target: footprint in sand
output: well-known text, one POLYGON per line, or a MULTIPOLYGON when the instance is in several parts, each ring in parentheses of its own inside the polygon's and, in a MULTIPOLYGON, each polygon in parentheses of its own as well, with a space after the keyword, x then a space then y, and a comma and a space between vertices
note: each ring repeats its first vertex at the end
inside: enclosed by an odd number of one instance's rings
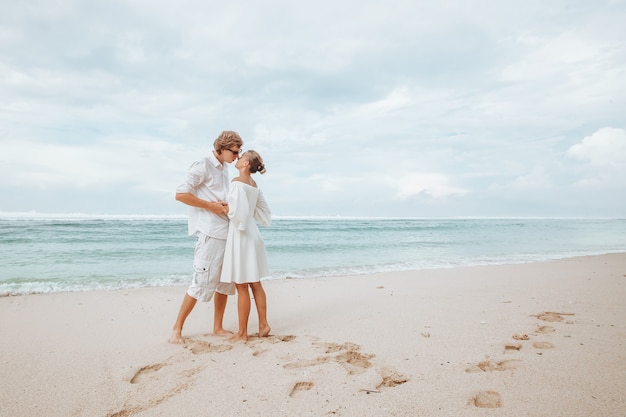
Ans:
POLYGON ((310 360, 303 360, 295 362, 288 363, 282 366, 286 369, 294 369, 308 367, 327 363, 332 359, 329 357, 320 357, 310 360))
POLYGON ((482 408, 497 408, 502 407, 502 401, 499 392, 489 390, 480 392, 473 397, 468 401, 469 404, 473 404, 475 407, 482 408))
POLYGON ((261 356, 262 355, 268 351, 268 349, 258 349, 260 350, 256 350, 251 354, 255 357, 261 356))
POLYGON ((406 383, 409 379, 393 370, 387 369, 383 369, 380 374, 382 378, 382 383, 376 388, 385 387, 394 387, 406 383))
POLYGON ((533 342, 533 347, 537 349, 550 349, 554 347, 551 343, 547 342, 535 342, 534 344, 533 342))
POLYGON ((522 346, 521 344, 506 344, 504 348, 505 353, 513 353, 517 351, 521 350, 522 346))
POLYGON ((376 355, 370 354, 363 354, 356 351, 350 350, 335 356, 334 360, 344 366, 348 370, 349 374, 353 374, 361 372, 366 369, 372 366, 370 359, 376 355))
POLYGON ((360 346, 351 342, 347 342, 343 344, 331 343, 314 343, 314 345, 323 347, 325 349, 325 353, 332 353, 342 351, 358 351, 360 348, 360 346))
POLYGON ((334 356, 323 356, 310 360, 306 360, 285 364, 283 368, 290 369, 313 366, 333 361, 339 363, 347 369, 349 374, 359 373, 372 366, 370 359, 376 355, 370 354, 364 354, 359 352, 361 346, 348 342, 343 344, 329 343, 315 343, 313 345, 322 346, 327 354, 332 353, 338 353, 334 356))
POLYGON ((221 353, 232 349, 232 345, 218 345, 212 344, 208 342, 197 340, 195 340, 188 343, 185 347, 191 350, 192 353, 197 354, 203 354, 211 352, 217 352, 221 353))
MULTIPOLYGON (((193 378, 200 370, 200 368, 193 368, 182 371, 176 375, 169 375, 168 378, 159 379, 151 378, 146 380, 147 382, 152 381, 152 387, 147 390, 145 386, 142 391, 149 391, 152 395, 148 398, 140 402, 134 396, 125 401, 121 409, 117 411, 107 413, 105 417, 127 417, 147 411, 165 401, 178 395, 193 386, 193 378)), ((139 382, 143 382, 143 378, 149 374, 157 371, 166 365, 164 364, 154 364, 143 367, 139 370, 131 380, 131 385, 139 382)))
POLYGON ((289 395, 291 397, 293 397, 297 392, 310 390, 314 385, 313 382, 305 381, 301 381, 303 382, 297 382, 293 387, 289 395))
POLYGON ((529 340, 529 338, 528 334, 521 334, 515 333, 517 334, 513 334, 512 338, 515 340, 529 340))
MULTIPOLYGON (((316 341, 312 344, 317 347, 321 347, 326 355, 308 360, 302 360, 288 363, 283 366, 286 369, 293 369, 314 366, 332 362, 342 365, 347 371, 349 375, 361 375, 373 366, 371 360, 376 355, 372 354, 360 353, 360 346, 354 343, 348 342, 342 344, 321 342, 316 341)), ((386 369, 377 374, 381 381, 378 386, 393 387, 407 382, 408 378, 390 369, 386 369)))
POLYGON ((500 371, 511 370, 516 369, 519 362, 521 361, 517 360, 506 360, 498 362, 494 362, 487 360, 481 362, 466 369, 466 373, 472 373, 487 372, 500 371))
POLYGON ((153 365, 148 365, 143 367, 137 371, 130 381, 131 384, 135 384, 140 382, 144 379, 146 374, 150 374, 155 372, 159 370, 165 366, 164 364, 151 364, 153 365))
POLYGON ((283 342, 289 342, 297 338, 296 337, 295 335, 287 335, 283 336, 277 335, 272 335, 264 338, 262 338, 273 344, 283 342))
POLYGON ((314 359, 300 360, 282 365, 286 369, 294 369, 306 367, 317 366, 332 362, 340 364, 346 369, 352 381, 354 377, 360 383, 367 385, 367 389, 360 389, 366 393, 375 392, 380 392, 378 388, 385 387, 394 387, 406 382, 410 379, 391 369, 384 369, 379 372, 372 369, 372 364, 371 360, 375 355, 360 352, 360 346, 354 343, 348 342, 341 344, 320 342, 316 340, 313 342, 313 346, 323 349, 325 354, 314 359), (376 380, 375 384, 371 384, 372 380, 376 380))
POLYGON ((573 316, 574 314, 575 313, 555 312, 543 312, 534 316, 541 320, 549 322, 560 322, 564 320, 563 316, 573 316))
POLYGON ((374 357, 374 354, 364 354, 359 352, 360 346, 354 343, 348 342, 343 344, 331 343, 316 343, 316 345, 323 347, 326 353, 340 353, 332 358, 332 359, 341 364, 348 364, 360 368, 366 369, 372 366, 370 359, 374 357))
POLYGON ((543 334, 555 332, 555 328, 552 326, 545 325, 543 326, 538 326, 538 327, 536 331, 537 333, 541 333, 543 334))

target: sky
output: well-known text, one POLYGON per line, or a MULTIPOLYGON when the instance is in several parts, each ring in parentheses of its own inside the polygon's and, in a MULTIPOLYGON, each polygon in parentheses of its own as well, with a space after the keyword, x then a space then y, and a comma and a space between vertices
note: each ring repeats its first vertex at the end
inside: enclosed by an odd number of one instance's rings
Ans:
POLYGON ((403 217, 626 217, 626 0, 529 1, 421 0, 318 0, 314 2, 275 1, 153 0, 0 0, 0 214, 47 213, 186 215, 187 209, 173 197, 191 163, 210 154, 215 138, 224 130, 236 130, 244 140, 244 149, 254 149, 263 156, 268 173, 254 176, 276 216, 403 217))

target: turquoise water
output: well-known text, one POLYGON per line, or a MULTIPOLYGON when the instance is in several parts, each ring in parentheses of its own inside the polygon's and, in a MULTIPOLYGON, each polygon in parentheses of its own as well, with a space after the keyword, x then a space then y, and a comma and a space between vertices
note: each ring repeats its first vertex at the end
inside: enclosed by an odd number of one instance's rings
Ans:
MULTIPOLYGON (((288 277, 304 278, 460 266, 527 262, 626 251, 626 219, 381 219, 275 218, 271 227, 261 229, 267 248, 272 279, 282 279, 288 277)), ((0 295, 10 295, 65 291, 102 290, 137 287, 178 285, 189 283, 194 240, 186 235, 186 219, 149 217, 113 218, 66 217, 62 218, 0 218, 0 295)))

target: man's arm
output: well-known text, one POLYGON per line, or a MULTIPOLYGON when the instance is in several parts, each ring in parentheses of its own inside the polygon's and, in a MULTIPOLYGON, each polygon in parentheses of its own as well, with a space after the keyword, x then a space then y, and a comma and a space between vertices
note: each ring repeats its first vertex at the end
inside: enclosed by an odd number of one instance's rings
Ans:
POLYGON ((176 200, 181 202, 187 205, 204 209, 212 212, 218 215, 228 215, 228 204, 222 201, 212 202, 207 201, 201 199, 190 193, 176 193, 176 200))

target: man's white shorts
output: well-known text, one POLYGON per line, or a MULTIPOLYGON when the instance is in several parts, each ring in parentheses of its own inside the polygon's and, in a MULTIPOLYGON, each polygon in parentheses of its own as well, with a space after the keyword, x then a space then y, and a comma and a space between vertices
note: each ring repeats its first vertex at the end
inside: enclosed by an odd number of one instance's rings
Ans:
POLYGON ((194 271, 191 283, 186 293, 198 301, 207 302, 211 300, 215 291, 222 294, 231 295, 235 295, 235 285, 231 283, 226 283, 220 282, 220 278, 226 243, 226 239, 218 239, 207 236, 203 234, 199 234, 197 238, 194 254, 194 271))

